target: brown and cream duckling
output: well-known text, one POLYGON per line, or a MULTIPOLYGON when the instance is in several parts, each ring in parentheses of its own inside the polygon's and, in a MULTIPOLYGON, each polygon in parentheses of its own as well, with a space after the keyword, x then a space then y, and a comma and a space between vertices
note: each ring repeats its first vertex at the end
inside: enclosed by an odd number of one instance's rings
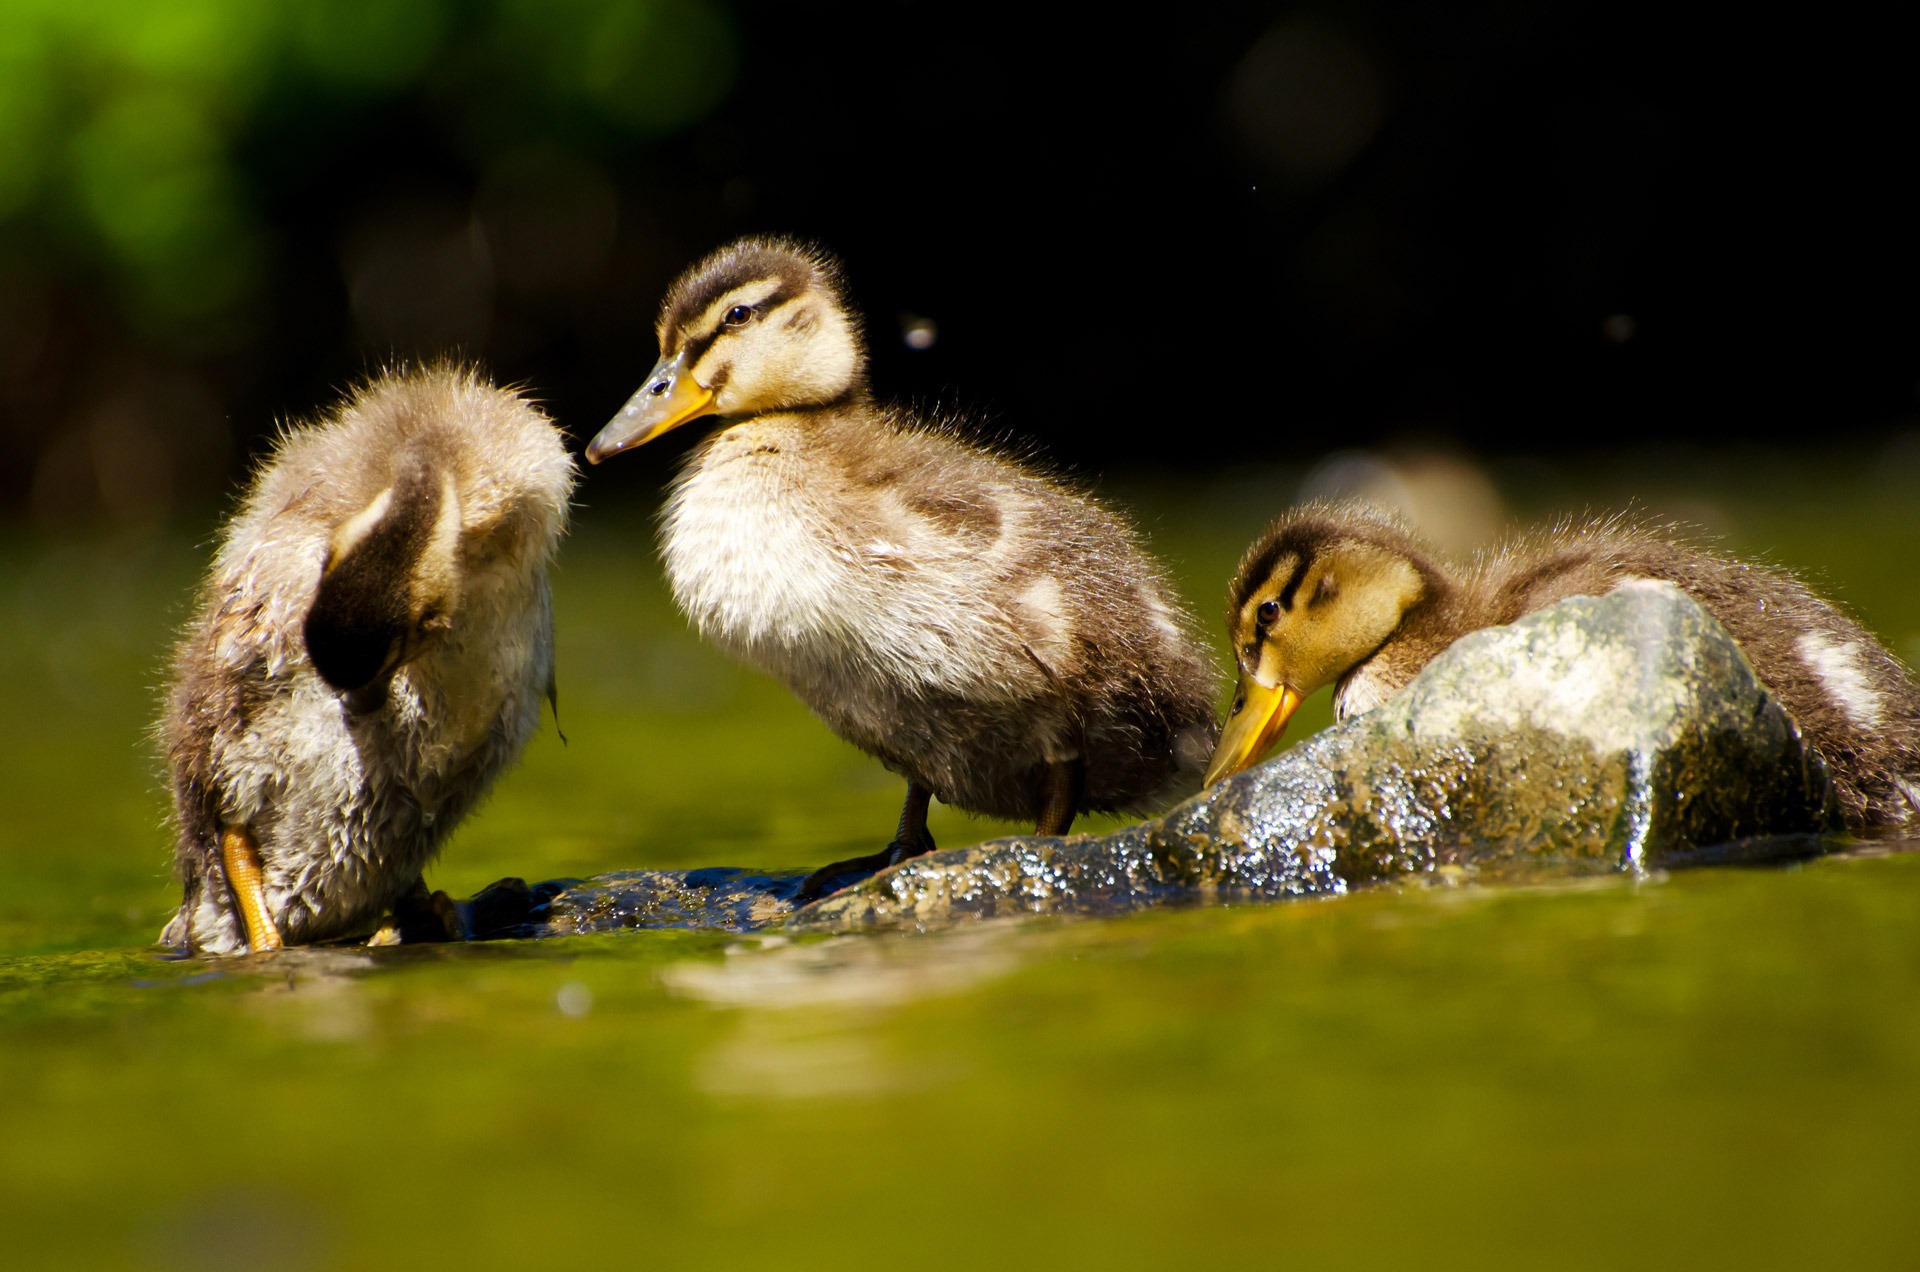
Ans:
POLYGON ((1123 520, 1087 496, 963 438, 948 421, 926 421, 870 398, 863 345, 836 264, 815 249, 780 239, 742 239, 695 264, 667 292, 656 327, 662 356, 641 388, 586 450, 595 463, 698 418, 716 417, 717 429, 690 457, 667 502, 662 550, 674 597, 701 633, 728 654, 781 680, 833 730, 909 781, 899 832, 886 851, 816 871, 803 895, 932 848, 925 824, 929 796, 968 811, 1034 822, 1042 834, 1065 834, 1078 811, 1149 807, 1196 787, 1216 729, 1209 666, 1165 577, 1123 520))
POLYGON ((1570 596, 1602 594, 1635 579, 1664 581, 1685 590, 1724 626, 1830 768, 1845 818, 1854 829, 1907 824, 1920 814, 1920 684, 1867 630, 1784 572, 1705 553, 1621 518, 1557 527, 1483 554, 1469 570, 1450 567, 1402 524, 1366 505, 1313 504, 1286 513, 1246 552, 1230 588, 1227 624, 1240 671, 1239 691, 1207 778, 1209 785, 1256 762, 1277 738, 1300 700, 1326 684, 1336 685, 1335 708, 1341 720, 1369 709, 1397 693, 1437 654, 1467 632, 1512 621, 1570 596))
POLYGON ((172 687, 159 731, 170 770, 184 902, 160 939, 207 955, 257 951, 364 932, 421 882, 423 869, 456 825, 523 749, 553 691, 552 617, 547 568, 565 526, 574 469, 558 431, 534 405, 463 368, 442 367, 375 378, 319 423, 287 430, 256 476, 225 533, 174 662, 172 687))

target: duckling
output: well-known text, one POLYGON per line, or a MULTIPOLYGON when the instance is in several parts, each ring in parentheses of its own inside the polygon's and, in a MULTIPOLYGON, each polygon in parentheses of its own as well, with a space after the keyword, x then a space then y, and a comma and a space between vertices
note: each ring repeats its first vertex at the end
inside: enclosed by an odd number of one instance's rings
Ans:
POLYGON ((374 378, 319 423, 286 430, 226 527, 191 621, 174 655, 172 688, 158 730, 170 771, 184 900, 160 940, 213 956, 362 933, 414 888, 423 894, 422 871, 455 826, 521 751, 554 694, 552 616, 547 567, 566 524, 574 468, 558 431, 533 404, 461 367, 443 365, 374 378))
POLYGON ((1239 663, 1239 691, 1206 779, 1209 785, 1256 762, 1279 736, 1300 700, 1325 684, 1336 684, 1335 707, 1341 720, 1367 710, 1397 693, 1438 653, 1467 632, 1507 623, 1573 595, 1602 594, 1632 580, 1663 580, 1689 593, 1724 626, 1743 650, 1759 678, 1791 714, 1832 773, 1844 818, 1855 830, 1910 824, 1920 811, 1920 683, 1868 631, 1785 572, 1708 554, 1621 517, 1557 526, 1482 555, 1468 571, 1452 569, 1400 522, 1363 504, 1307 505, 1284 514, 1244 556, 1229 591, 1227 628, 1239 663))
POLYGON ((1125 521, 1090 497, 964 438, 953 420, 924 420, 870 396, 863 343, 837 263, 817 249, 784 239, 747 238, 720 249, 687 270, 666 294, 656 326, 662 355, 641 388, 586 449, 595 464, 697 418, 716 417, 718 429, 693 452, 669 494, 661 552, 675 599, 702 635, 734 658, 777 677, 831 729, 908 781, 898 833, 884 851, 816 870, 802 896, 932 849, 925 822, 930 797, 971 812, 1034 822, 1041 834, 1065 834, 1079 811, 1146 808, 1194 788, 1217 730, 1208 663, 1168 582, 1125 521))

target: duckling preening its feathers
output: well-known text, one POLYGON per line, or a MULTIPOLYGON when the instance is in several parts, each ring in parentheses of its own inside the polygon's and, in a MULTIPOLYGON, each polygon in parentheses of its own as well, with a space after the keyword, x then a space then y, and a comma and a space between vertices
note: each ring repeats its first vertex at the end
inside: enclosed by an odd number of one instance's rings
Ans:
POLYGON ((955 428, 874 403, 867 388, 864 348, 836 264, 817 250, 779 239, 743 239, 690 268, 667 292, 656 327, 662 355, 643 386, 586 451, 594 463, 699 417, 718 416, 719 427, 691 456, 672 491, 664 517, 663 556, 675 599, 705 637, 733 656, 780 679, 833 730, 909 780, 900 833, 885 852, 816 871, 808 896, 853 871, 874 869, 932 847, 924 825, 928 796, 973 812, 1034 821, 1044 833, 1064 833, 1078 811, 1149 806, 1196 786, 1215 729, 1209 668, 1162 573, 1121 518, 1086 496, 962 437, 955 428))
POLYGON ((185 901, 161 940, 217 955, 353 934, 370 926, 410 889, 450 831, 521 751, 553 691, 552 615, 546 569, 566 524, 574 468, 557 430, 534 405, 462 368, 444 366, 377 377, 319 423, 286 431, 228 526, 174 663, 174 680, 160 731, 171 773, 185 901))
POLYGON ((1228 593, 1228 631, 1240 670, 1240 689, 1208 775, 1209 784, 1255 763, 1276 740, 1302 697, 1334 683, 1336 713, 1344 720, 1396 694, 1438 653, 1467 632, 1509 622, 1571 596, 1603 594, 1631 580, 1657 580, 1679 586, 1711 613, 1741 646, 1757 675, 1788 711, 1832 772, 1843 816, 1854 829, 1906 824, 1920 816, 1920 684, 1867 630, 1784 572, 1702 552, 1621 517, 1556 527, 1483 554, 1468 570, 1451 567, 1401 523, 1363 504, 1306 505, 1282 516, 1245 554, 1228 593))

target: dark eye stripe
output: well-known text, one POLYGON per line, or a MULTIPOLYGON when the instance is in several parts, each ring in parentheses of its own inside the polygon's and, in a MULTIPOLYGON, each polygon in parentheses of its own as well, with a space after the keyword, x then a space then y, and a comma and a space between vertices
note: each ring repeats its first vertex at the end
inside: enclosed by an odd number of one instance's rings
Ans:
POLYGON ((1312 562, 1311 558, 1303 555, 1289 579, 1279 594, 1279 604, 1282 609, 1291 610, 1297 590, 1304 578, 1312 562))
MULTIPOLYGON (((680 346, 686 351, 686 364, 691 365, 698 362, 720 335, 739 330, 739 326, 729 326, 726 321, 728 314, 723 313, 719 324, 710 331, 684 340, 680 346)), ((770 312, 791 299, 798 293, 798 285, 795 281, 786 280, 763 300, 752 306, 730 306, 729 314, 733 308, 751 308, 755 317, 770 312)))

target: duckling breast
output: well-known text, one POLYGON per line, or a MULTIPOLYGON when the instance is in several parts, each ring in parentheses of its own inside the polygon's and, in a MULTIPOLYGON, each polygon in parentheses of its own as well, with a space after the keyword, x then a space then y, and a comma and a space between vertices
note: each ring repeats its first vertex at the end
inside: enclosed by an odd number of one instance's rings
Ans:
POLYGON ((668 578, 677 603, 705 637, 744 662, 761 663, 756 651, 775 650, 841 626, 837 603, 851 563, 815 530, 822 492, 808 492, 809 478, 797 454, 805 439, 785 420, 775 417, 746 421, 719 432, 694 453, 671 492, 665 514, 661 549, 668 578))
POLYGON ((726 429, 695 454, 669 498, 661 548, 674 598, 705 637, 731 656, 780 678, 809 702, 866 691, 887 695, 1026 698, 1043 688, 1047 675, 1020 647, 1028 639, 1065 657, 1072 642, 1059 629, 1048 578, 1024 577, 1012 539, 1029 510, 990 484, 932 499, 903 472, 864 481, 791 417, 761 417, 726 429))

